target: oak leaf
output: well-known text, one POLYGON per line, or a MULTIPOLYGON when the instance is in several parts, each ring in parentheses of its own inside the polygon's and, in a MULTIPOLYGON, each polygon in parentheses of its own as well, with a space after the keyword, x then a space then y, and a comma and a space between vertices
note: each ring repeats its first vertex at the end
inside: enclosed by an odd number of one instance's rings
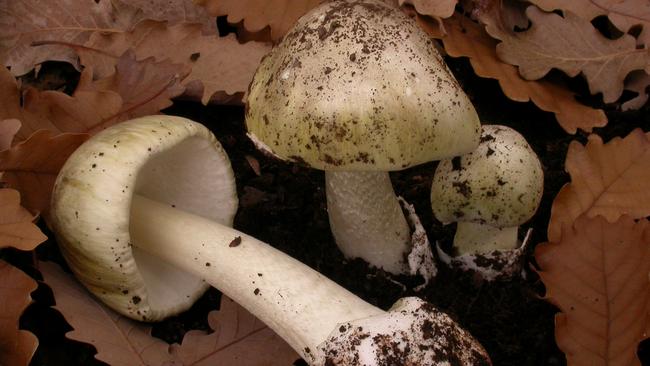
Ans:
POLYGON ((412 5, 418 13, 423 15, 430 16, 434 18, 446 18, 450 17, 454 13, 455 7, 458 1, 456 0, 438 0, 434 1, 430 0, 398 0, 399 7, 405 5, 403 4, 408 4, 412 5))
POLYGON ((47 238, 33 222, 36 218, 30 212, 20 205, 20 195, 18 191, 11 189, 4 188, 0 190, 0 248, 6 247, 10 246, 22 250, 31 250, 47 239, 47 238))
POLYGON ((41 262, 39 266, 47 285, 52 289, 56 304, 55 308, 62 313, 66 320, 74 329, 66 334, 68 338, 92 344, 97 348, 96 358, 113 366, 159 365, 172 360, 168 352, 169 345, 165 342, 150 335, 150 327, 142 323, 138 323, 122 316, 112 311, 103 305, 96 299, 70 275, 63 272, 56 264, 49 262, 41 262))
POLYGON ((0 259, 0 365, 24 366, 28 365, 35 351, 38 344, 37 338, 30 332, 23 330, 19 330, 18 326, 19 318, 25 309, 32 301, 30 293, 35 290, 37 286, 36 282, 20 270, 0 259))
POLYGON ((105 77, 112 74, 119 56, 132 47, 138 61, 151 57, 159 61, 167 59, 174 63, 191 66, 191 73, 181 82, 185 86, 199 82, 203 88, 201 99, 205 105, 215 93, 222 92, 231 95, 246 91, 262 57, 270 51, 270 45, 258 42, 239 43, 234 35, 223 37, 212 35, 202 35, 200 25, 183 23, 168 27, 165 23, 153 21, 142 21, 132 31, 118 34, 94 34, 85 45, 73 45, 79 54, 83 65, 93 66, 96 77, 105 77))
POLYGON ((115 0, 96 0, 52 1, 44 2, 36 0, 24 0, 20 1, 3 1, 0 6, 0 29, 4 29, 0 37, 0 61, 6 66, 10 67, 13 75, 22 75, 28 72, 36 65, 48 60, 64 61, 76 65, 76 56, 73 51, 68 48, 55 45, 32 47, 31 44, 36 41, 55 40, 79 44, 83 44, 93 32, 119 32, 129 28, 142 19, 143 13, 135 8, 115 0))
POLYGON ((18 119, 10 118, 8 119, 0 120, 0 151, 7 149, 10 147, 15 136, 20 129, 21 125, 20 121, 18 119))
POLYGON ((143 14, 143 18, 149 20, 164 21, 169 25, 173 25, 179 23, 200 23, 202 31, 206 34, 213 34, 217 32, 216 23, 212 17, 206 12, 204 8, 197 5, 191 0, 169 0, 165 1, 155 0, 129 0, 128 3, 131 6, 141 10, 143 14))
POLYGON ((47 284, 52 288, 56 302, 56 309, 60 311, 74 329, 67 334, 68 338, 93 344, 98 350, 96 358, 113 366, 152 365, 249 365, 282 366, 289 365, 299 357, 289 346, 262 323, 231 300, 223 297, 220 310, 209 313, 209 323, 214 332, 209 334, 201 331, 190 331, 186 333, 181 345, 175 344, 171 345, 150 335, 150 327, 119 315, 106 307, 93 297, 70 275, 64 273, 55 264, 43 262, 41 268, 47 284))
POLYGON ((623 103, 621 107, 623 111, 640 109, 648 100, 649 96, 648 91, 648 87, 650 87, 650 73, 643 71, 635 71, 630 76, 626 82, 625 89, 637 93, 637 96, 623 103))
MULTIPOLYGON (((3 67, 0 71, 0 90, 3 97, 0 101, 0 119, 14 118, 21 121, 22 126, 16 137, 19 141, 25 139, 37 130, 44 129, 57 133, 66 132, 86 132, 104 125, 105 120, 116 114, 120 111, 122 101, 120 95, 112 91, 101 91, 78 88, 71 96, 57 91, 40 91, 33 88, 28 88, 22 97, 16 79, 3 67)), ((84 85, 91 82, 92 76, 92 69, 85 69, 81 75, 79 84, 84 85)))
POLYGON ((591 134, 585 147, 574 140, 569 146, 564 167, 571 177, 571 182, 563 186, 553 201, 548 229, 548 240, 552 242, 560 242, 562 226, 570 224, 583 214, 590 218, 600 215, 612 223, 624 214, 636 219, 650 216, 650 191, 647 186, 650 179, 650 134, 645 134, 638 128, 624 138, 615 138, 605 144, 599 136, 591 134))
POLYGON ((632 70, 642 70, 650 65, 650 53, 644 49, 637 49, 634 37, 626 34, 615 40, 608 39, 598 32, 590 22, 577 16, 571 12, 566 12, 564 17, 551 13, 545 13, 534 6, 529 6, 526 12, 532 23, 531 28, 523 32, 509 32, 489 22, 487 24, 487 31, 493 36, 503 41, 497 47, 497 53, 502 60, 508 63, 519 66, 519 72, 525 79, 536 80, 545 76, 551 69, 556 68, 573 77, 581 73, 585 76, 592 94, 603 93, 604 101, 608 103, 616 101, 622 94, 625 78, 632 70))
POLYGON ((483 77, 497 79, 502 90, 509 99, 520 102, 532 101, 542 110, 554 113, 559 124, 566 131, 573 134, 579 128, 585 131, 590 131, 595 127, 602 127, 607 123, 607 119, 603 111, 586 106, 576 101, 573 93, 563 86, 546 80, 534 81, 523 80, 518 73, 516 67, 503 62, 496 55, 495 47, 497 42, 487 34, 480 25, 461 15, 457 14, 442 21, 447 33, 443 36, 438 30, 438 26, 422 16, 416 18, 418 22, 432 37, 441 39, 444 45, 445 50, 451 57, 468 57, 473 68, 477 75, 483 77))
POLYGON ((45 130, 41 130, 36 132, 26 140, 9 149, 0 152, 0 171, 4 171, 2 179, 9 187, 19 190, 23 196, 23 205, 32 211, 40 211, 47 217, 52 189, 58 172, 71 153, 88 138, 88 134, 61 134, 54 136, 52 132, 45 130))
POLYGON ((296 22, 299 18, 313 8, 320 4, 324 0, 195 0, 196 3, 205 7, 210 14, 214 16, 222 16, 227 15, 227 21, 232 24, 243 22, 243 26, 250 32, 256 33, 261 31, 268 27, 270 28, 271 37, 273 41, 279 41, 296 22))
POLYGON ((94 33, 117 34, 129 31, 139 22, 145 19, 164 21, 171 25, 182 22, 198 23, 204 33, 215 33, 216 25, 203 8, 194 5, 191 0, 160 1, 142 0, 131 1, 111 0, 72 0, 64 2, 44 2, 36 0, 24 0, 22 1, 4 1, 0 7, 0 29, 4 30, 0 37, 0 61, 6 66, 10 67, 14 75, 22 75, 29 71, 36 65, 48 60, 66 61, 78 68, 77 59, 73 51, 61 44, 65 43, 84 44, 94 33), (35 48, 32 44, 42 44, 35 48), (47 43, 54 40, 58 43, 47 43))
POLYGON ((546 299, 558 307, 561 312, 555 316, 555 333, 558 346, 566 355, 568 365, 618 366, 641 365, 636 353, 638 343, 650 332, 650 282, 647 277, 650 270, 650 224, 645 218, 636 223, 628 216, 623 216, 611 224, 600 215, 593 218, 582 215, 572 223, 563 226, 561 237, 557 242, 540 244, 536 249, 535 257, 541 269, 538 273, 546 288, 546 299))
POLYGON ((185 365, 272 365, 284 366, 293 364, 300 356, 269 328, 232 300, 222 295, 221 305, 219 311, 213 311, 208 316, 209 325, 215 331, 210 334, 200 331, 189 331, 185 336, 181 345, 173 344, 171 352, 176 360, 180 361, 185 365))
POLYGON ((546 11, 560 10, 569 11, 589 21, 599 16, 606 15, 615 26, 621 31, 625 33, 631 32, 632 27, 641 26, 641 31, 638 36, 638 44, 642 46, 650 46, 650 3, 645 0, 627 0, 623 1, 609 0, 573 0, 569 1, 561 0, 528 0, 532 3, 546 11))
POLYGON ((179 82, 188 74, 189 69, 182 64, 175 64, 168 60, 156 61, 152 56, 140 61, 136 61, 134 52, 129 49, 117 61, 114 73, 106 78, 86 83, 80 83, 75 92, 87 91, 91 93, 112 92, 116 93, 121 97, 122 103, 120 110, 117 114, 104 119, 101 125, 93 127, 89 132, 96 130, 115 123, 115 122, 158 113, 163 109, 172 105, 171 99, 183 93, 184 89, 179 82))
POLYGON ((23 140, 36 131, 42 129, 58 133, 68 132, 79 133, 95 133, 118 122, 140 116, 158 113, 162 109, 172 104, 171 99, 184 91, 178 81, 187 75, 188 69, 180 64, 173 64, 167 60, 155 61, 150 58, 135 62, 132 52, 126 52, 117 59, 115 72, 110 76, 100 80, 93 80, 93 70, 89 67, 82 71, 77 87, 71 95, 56 91, 41 91, 29 87, 22 96, 16 81, 7 70, 0 70, 0 90, 5 92, 6 97, 0 103, 0 118, 16 118, 22 122, 22 127, 16 136, 19 140, 23 140))

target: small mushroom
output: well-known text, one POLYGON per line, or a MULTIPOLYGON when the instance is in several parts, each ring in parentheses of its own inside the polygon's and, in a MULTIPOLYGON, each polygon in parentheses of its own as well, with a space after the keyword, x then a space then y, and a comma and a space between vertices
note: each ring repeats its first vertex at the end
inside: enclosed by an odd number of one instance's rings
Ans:
POLYGON ((349 258, 361 258, 373 265, 395 274, 414 273, 404 260, 414 246, 410 228, 394 192, 388 172, 469 152, 476 148, 480 133, 480 124, 475 110, 426 34, 397 8, 379 0, 341 0, 326 2, 302 17, 278 45, 262 61, 251 84, 247 104, 246 122, 250 137, 262 150, 269 151, 283 159, 325 170, 327 203, 331 228, 339 248, 349 258))
POLYGON ((485 278, 492 279, 501 274, 510 274, 519 262, 515 258, 523 252, 519 247, 518 234, 518 227, 530 219, 536 211, 543 193, 543 171, 539 159, 521 134, 509 127, 496 125, 484 125, 480 145, 475 151, 457 158, 440 161, 433 179, 431 194, 431 203, 435 218, 444 223, 457 222, 457 227, 453 244, 458 257, 465 257, 465 262, 473 263, 471 267, 483 272, 485 278))
POLYGON ((481 346, 445 314, 416 298, 402 298, 391 311, 386 312, 364 301, 307 266, 268 245, 230 227, 237 206, 234 179, 229 160, 218 142, 205 127, 183 118, 166 116, 150 116, 116 125, 97 134, 75 151, 63 167, 56 181, 52 204, 53 227, 64 257, 79 280, 102 301, 123 315, 139 320, 155 321, 185 310, 211 284, 246 308, 280 335, 311 365, 351 364, 348 360, 360 360, 359 365, 409 364, 442 365, 453 359, 465 364, 485 364, 490 361, 481 346))

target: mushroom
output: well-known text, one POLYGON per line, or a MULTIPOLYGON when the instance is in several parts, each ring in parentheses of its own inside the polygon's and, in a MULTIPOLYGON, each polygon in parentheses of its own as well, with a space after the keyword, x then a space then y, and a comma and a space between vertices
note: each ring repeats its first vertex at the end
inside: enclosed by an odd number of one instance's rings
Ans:
POLYGON ((381 365, 390 357, 392 364, 406 364, 415 360, 424 365, 442 365, 447 360, 461 360, 463 364, 485 364, 489 362, 484 350, 471 336, 446 315, 420 299, 406 298, 398 301, 393 309, 386 312, 364 301, 307 266, 264 243, 231 228, 237 202, 233 173, 227 156, 213 135, 201 125, 180 117, 150 116, 115 125, 97 134, 76 150, 63 167, 56 181, 52 203, 53 228, 65 259, 79 280, 102 301, 121 314, 138 320, 155 321, 187 309, 210 283, 243 306, 273 329, 311 365, 347 364, 350 359, 360 360, 359 365, 381 365))
POLYGON ((475 260, 477 255, 487 255, 498 252, 494 259, 498 259, 501 264, 491 263, 475 264, 492 273, 486 277, 493 278, 497 273, 506 270, 501 268, 503 263, 514 263, 513 258, 503 254, 509 251, 516 256, 520 254, 518 236, 518 227, 527 221, 534 215, 541 200, 543 189, 543 173, 540 161, 522 135, 509 127, 496 125, 484 125, 479 147, 471 153, 455 158, 441 161, 434 174, 431 193, 431 203, 435 218, 444 223, 458 222, 453 244, 457 255, 462 256, 468 255, 470 260, 475 260))
POLYGON ((342 0, 326 2, 303 16, 286 36, 262 61, 250 86, 247 102, 246 123, 249 135, 259 148, 285 159, 325 171, 327 204, 332 233, 341 251, 349 258, 360 258, 395 275, 410 272, 405 259, 412 246, 411 231, 393 189, 388 172, 470 152, 479 144, 480 124, 475 110, 426 34, 397 8, 377 0, 342 0))

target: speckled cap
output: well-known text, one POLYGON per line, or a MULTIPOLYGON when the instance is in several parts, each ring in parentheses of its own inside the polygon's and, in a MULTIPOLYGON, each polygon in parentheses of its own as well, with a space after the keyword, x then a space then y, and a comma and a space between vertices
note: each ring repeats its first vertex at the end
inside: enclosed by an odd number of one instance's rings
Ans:
POLYGON ((129 226, 132 197, 137 194, 216 221, 231 226, 238 205, 234 177, 228 157, 215 137, 203 126, 184 118, 168 116, 150 116, 136 119, 113 126, 95 135, 72 154, 59 173, 54 187, 51 210, 53 227, 58 243, 67 262, 79 280, 102 301, 121 314, 138 320, 155 321, 185 310, 207 289, 208 285, 200 279, 173 267, 143 251, 138 250, 129 233, 129 226))
POLYGON ((483 366, 492 365, 485 350, 474 338, 447 315, 428 303, 416 297, 408 297, 398 300, 389 311, 383 314, 339 325, 319 348, 325 358, 318 364, 331 365, 354 365, 365 366, 398 365, 440 366, 452 365, 483 366))
POLYGON ((480 145, 475 151, 457 158, 444 160, 439 163, 433 179, 431 195, 432 208, 437 219, 445 223, 454 222, 471 222, 484 223, 497 227, 507 227, 518 226, 530 219, 536 211, 541 200, 543 189, 543 171, 539 159, 521 134, 509 127, 496 125, 484 125, 480 145))
POLYGON ((271 151, 282 158, 325 170, 396 170, 469 152, 478 145, 480 124, 475 110, 427 36, 415 23, 397 8, 376 0, 335 0, 323 4, 302 17, 282 41, 262 61, 251 84, 247 101, 246 122, 249 133, 255 141, 263 143, 271 151))

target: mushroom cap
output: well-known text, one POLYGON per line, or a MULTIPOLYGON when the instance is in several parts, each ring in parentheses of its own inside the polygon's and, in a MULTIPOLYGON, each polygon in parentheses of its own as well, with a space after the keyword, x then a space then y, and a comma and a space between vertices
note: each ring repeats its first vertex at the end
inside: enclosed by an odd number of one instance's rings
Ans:
POLYGON ((509 227, 521 225, 533 216, 541 200, 543 189, 543 171, 539 159, 521 134, 509 127, 496 125, 484 125, 479 147, 473 152, 456 158, 440 161, 433 177, 431 196, 432 209, 437 219, 445 223, 454 222, 472 222, 485 223, 497 227, 509 227))
POLYGON ((56 180, 52 201, 53 228, 65 259, 79 280, 97 297, 119 313, 138 320, 155 321, 185 310, 209 287, 205 282, 137 249, 130 237, 129 226, 132 197, 137 194, 219 222, 231 226, 238 205, 234 177, 228 157, 215 137, 203 126, 184 118, 158 115, 139 118, 113 126, 95 135, 76 150, 65 163, 56 180))
POLYGON ((354 365, 367 366, 390 365, 419 365, 423 366, 446 365, 491 365, 490 359, 484 349, 474 338, 447 315, 428 303, 416 297, 407 297, 397 301, 389 311, 383 314, 346 323, 340 324, 319 347, 325 358, 322 363, 326 365, 354 365))
POLYGON ((477 146, 480 133, 480 122, 471 103, 445 64, 428 36, 409 18, 397 8, 377 0, 337 0, 324 3, 303 16, 281 42, 262 61, 250 86, 247 102, 246 122, 249 133, 283 159, 303 163, 322 170, 398 170, 422 163, 467 153, 477 146))

